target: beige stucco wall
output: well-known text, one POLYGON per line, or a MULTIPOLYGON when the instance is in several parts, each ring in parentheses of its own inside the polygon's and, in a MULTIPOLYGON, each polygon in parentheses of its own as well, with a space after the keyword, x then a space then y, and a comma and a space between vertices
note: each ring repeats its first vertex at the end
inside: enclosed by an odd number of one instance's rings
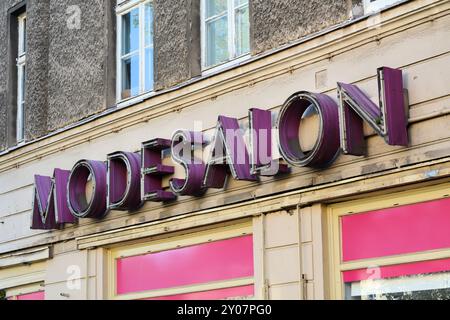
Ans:
POLYGON ((254 220, 256 236, 263 244, 263 250, 259 252, 261 256, 262 276, 259 280, 264 284, 264 298, 274 300, 303 300, 324 299, 324 282, 322 227, 322 206, 316 204, 315 206, 292 210, 276 212, 260 216, 254 220))

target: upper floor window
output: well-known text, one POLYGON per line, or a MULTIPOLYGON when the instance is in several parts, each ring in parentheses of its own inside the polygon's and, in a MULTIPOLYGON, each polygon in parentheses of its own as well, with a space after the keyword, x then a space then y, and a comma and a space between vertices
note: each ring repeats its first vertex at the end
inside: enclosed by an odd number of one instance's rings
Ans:
POLYGON ((248 0, 202 0, 202 60, 203 68, 206 69, 246 55, 250 52, 249 21, 249 5, 248 0))
POLYGON ((24 138, 24 116, 25 94, 26 90, 25 86, 26 72, 26 49, 27 51, 26 42, 26 35, 27 21, 26 12, 17 17, 18 33, 18 53, 16 61, 17 69, 17 98, 16 131, 16 139, 17 143, 23 142, 24 138))
POLYGON ((117 92, 121 94, 118 96, 118 100, 124 100, 153 90, 154 84, 154 61, 153 38, 153 5, 152 1, 136 0, 127 2, 117 8, 118 20, 118 75, 117 92))
POLYGON ((364 13, 367 14, 377 12, 391 5, 400 1, 401 0, 364 0, 364 13))

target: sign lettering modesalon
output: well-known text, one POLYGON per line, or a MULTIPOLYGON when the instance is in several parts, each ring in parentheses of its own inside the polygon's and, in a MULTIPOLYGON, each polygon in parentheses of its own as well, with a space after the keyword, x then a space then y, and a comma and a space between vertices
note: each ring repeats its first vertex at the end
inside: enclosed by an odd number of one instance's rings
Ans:
POLYGON ((207 163, 195 156, 195 150, 202 150, 207 143, 203 133, 177 130, 171 140, 159 138, 143 143, 141 153, 117 152, 107 155, 107 161, 79 160, 70 171, 55 168, 53 177, 35 175, 32 223, 31 228, 49 230, 62 228, 66 223, 76 223, 79 218, 102 218, 111 210, 137 211, 146 201, 161 202, 175 201, 178 196, 202 196, 208 188, 224 188, 227 176, 231 173, 234 179, 246 181, 257 181, 260 176, 272 176, 289 173, 289 166, 324 168, 332 164, 341 151, 346 154, 359 156, 364 155, 365 145, 362 122, 366 122, 390 145, 408 146, 408 140, 406 111, 404 103, 402 71, 385 67, 378 69, 379 107, 356 85, 338 83, 338 104, 327 95, 302 91, 291 96, 281 108, 276 125, 278 145, 281 156, 287 165, 273 159, 272 146, 272 112, 258 109, 249 109, 249 148, 245 142, 245 135, 241 129, 237 119, 224 116, 219 116, 207 163), (299 128, 303 114, 315 108, 320 124, 318 137, 311 151, 303 151, 300 143, 299 128), (163 190, 162 177, 174 174, 174 167, 162 164, 163 154, 166 149, 170 151, 173 162, 184 167, 185 179, 174 178, 170 180, 170 191, 163 190), (88 198, 86 191, 87 184, 92 182, 92 195, 88 198))

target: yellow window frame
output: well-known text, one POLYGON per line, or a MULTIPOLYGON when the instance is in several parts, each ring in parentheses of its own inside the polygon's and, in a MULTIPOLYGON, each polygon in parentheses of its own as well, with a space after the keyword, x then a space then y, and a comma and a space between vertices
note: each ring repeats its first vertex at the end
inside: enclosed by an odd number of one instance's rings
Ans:
POLYGON ((153 253, 186 247, 211 242, 229 239, 247 235, 254 235, 252 221, 248 221, 222 227, 211 227, 210 229, 199 231, 192 231, 192 233, 180 235, 173 235, 170 237, 151 241, 147 243, 140 243, 127 246, 119 247, 108 250, 108 262, 107 266, 108 282, 108 299, 115 300, 135 300, 177 295, 181 294, 208 291, 227 288, 251 285, 255 285, 255 277, 252 277, 207 283, 164 289, 146 291, 120 295, 117 294, 116 275, 116 260, 123 258, 142 255, 149 253, 153 253))
POLYGON ((40 283, 34 283, 26 285, 19 286, 17 287, 6 289, 6 293, 5 297, 8 299, 13 300, 17 300, 17 297, 20 296, 29 294, 34 293, 45 291, 43 282, 38 282, 40 283))
POLYGON ((327 228, 327 235, 329 282, 329 295, 331 299, 338 300, 345 298, 343 278, 342 273, 346 271, 356 270, 378 266, 385 266, 441 259, 450 258, 450 249, 442 249, 377 258, 347 262, 343 262, 342 256, 341 217, 377 210, 394 207, 448 198, 450 197, 450 182, 441 184, 377 196, 335 204, 328 206, 326 214, 327 228))

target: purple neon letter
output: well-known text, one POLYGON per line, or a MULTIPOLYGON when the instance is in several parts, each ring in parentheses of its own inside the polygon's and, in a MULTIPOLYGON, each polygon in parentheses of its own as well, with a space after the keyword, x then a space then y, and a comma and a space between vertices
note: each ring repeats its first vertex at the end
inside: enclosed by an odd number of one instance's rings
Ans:
POLYGON ((137 209, 142 205, 141 198, 140 182, 141 178, 141 159, 139 154, 126 152, 117 152, 108 155, 108 209, 113 210, 127 210, 132 211, 137 209))
POLYGON ((174 166, 167 166, 162 164, 163 154, 166 150, 170 150, 171 144, 171 140, 156 138, 142 144, 142 149, 141 154, 142 158, 141 193, 141 197, 143 201, 160 202, 164 202, 171 201, 176 199, 176 195, 169 191, 163 190, 162 183, 163 177, 174 173, 174 166))
POLYGON ((229 167, 234 179, 246 181, 257 181, 258 177, 251 173, 251 168, 249 156, 245 143, 243 130, 241 130, 237 119, 223 116, 219 116, 216 132, 212 144, 211 155, 207 167, 204 180, 204 185, 211 188, 223 188, 225 183, 229 167))
POLYGON ((251 173, 255 175, 258 174, 262 176, 274 176, 280 173, 289 173, 288 165, 280 164, 278 160, 273 160, 272 147, 272 113, 273 112, 254 108, 249 110, 250 147, 251 151, 250 155, 251 169, 251 173))
POLYGON ((69 209, 74 216, 78 218, 101 218, 105 216, 107 212, 107 167, 105 163, 101 161, 82 160, 75 164, 75 165, 71 172, 68 183, 67 201, 69 209), (86 192, 86 188, 89 180, 91 180, 93 185, 91 198, 88 200, 86 192))
POLYGON ((185 179, 171 179, 170 184, 172 191, 178 195, 183 196, 201 196, 206 190, 203 186, 203 179, 205 172, 205 166, 202 160, 195 157, 195 151, 203 149, 203 134, 199 132, 191 132, 183 130, 179 130, 174 133, 172 140, 172 158, 174 162, 182 165, 185 171, 185 179))
POLYGON ((66 223, 76 223, 77 219, 73 216, 71 214, 67 205, 66 197, 67 187, 67 183, 70 171, 55 169, 54 172, 53 179, 50 177, 36 175, 35 180, 33 196, 33 208, 31 229, 42 230, 49 230, 60 229, 66 223))
POLYGON ((309 167, 322 168, 331 164, 336 158, 339 152, 338 106, 328 95, 307 92, 303 91, 295 94, 290 97, 283 106, 280 112, 278 120, 279 146, 282 157, 291 165, 301 167, 309 167), (319 136, 314 146, 311 151, 303 151, 300 144, 299 129, 302 118, 307 110, 311 110, 312 107, 317 112, 320 121, 319 136))
POLYGON ((339 113, 339 117, 341 141, 341 146, 345 154, 360 156, 365 154, 365 143, 363 129, 363 121, 366 121, 376 132, 380 136, 390 145, 408 146, 407 118, 404 101, 402 71, 385 67, 378 68, 378 81, 380 106, 379 107, 360 89, 355 85, 350 84, 338 83, 339 113))

